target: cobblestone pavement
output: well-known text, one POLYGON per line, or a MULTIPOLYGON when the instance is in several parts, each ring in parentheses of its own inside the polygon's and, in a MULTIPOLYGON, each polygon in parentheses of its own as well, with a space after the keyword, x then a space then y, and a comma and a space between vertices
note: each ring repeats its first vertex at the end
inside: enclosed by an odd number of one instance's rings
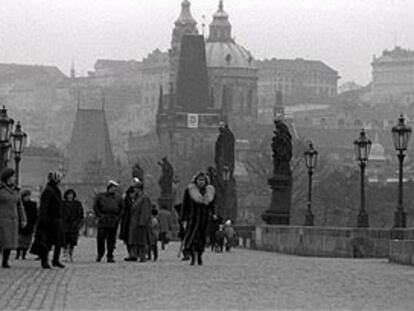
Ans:
POLYGON ((359 310, 414 310, 414 268, 391 264, 384 260, 335 259, 298 257, 272 253, 236 249, 229 253, 217 254, 206 251, 204 266, 190 266, 177 258, 178 243, 168 245, 168 250, 161 253, 159 262, 135 263, 124 262, 125 250, 119 241, 115 265, 105 262, 95 263, 95 241, 91 239, 81 239, 76 255, 76 262, 68 265, 66 269, 41 270, 38 262, 30 259, 25 261, 11 261, 12 269, 0 269, 0 310, 55 309, 79 310, 102 309, 191 309, 195 310, 206 309, 254 309, 359 310))

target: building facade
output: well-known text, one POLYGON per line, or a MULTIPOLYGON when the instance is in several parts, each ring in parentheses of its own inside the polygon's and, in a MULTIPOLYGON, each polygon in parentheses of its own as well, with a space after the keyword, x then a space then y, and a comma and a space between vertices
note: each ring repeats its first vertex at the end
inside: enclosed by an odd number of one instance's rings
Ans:
POLYGON ((374 103, 383 104, 405 104, 409 105, 414 103, 414 51, 401 48, 402 47, 395 47, 392 51, 385 50, 380 57, 374 56, 372 63, 372 99, 374 103))
POLYGON ((259 104, 259 118, 265 118, 272 114, 276 96, 276 92, 282 92, 285 106, 290 106, 300 104, 319 104, 328 101, 337 95, 337 89, 339 76, 337 71, 336 71, 320 61, 306 60, 298 58, 296 59, 276 59, 274 58, 270 60, 256 61, 259 72, 258 88, 259 104))

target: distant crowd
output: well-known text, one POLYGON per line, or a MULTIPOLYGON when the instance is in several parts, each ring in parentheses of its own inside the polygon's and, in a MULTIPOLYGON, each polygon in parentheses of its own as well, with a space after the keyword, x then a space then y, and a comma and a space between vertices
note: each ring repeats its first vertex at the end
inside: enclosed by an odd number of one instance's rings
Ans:
POLYGON ((200 172, 195 175, 184 192, 184 197, 182 203, 174 205, 174 211, 170 211, 167 206, 156 206, 145 192, 143 182, 137 178, 133 178, 125 193, 121 193, 119 183, 113 180, 107 182, 106 191, 97 194, 94 201, 93 210, 84 217, 84 209, 74 189, 68 189, 62 195, 59 185, 63 176, 58 172, 51 172, 48 176, 48 183, 41 194, 39 208, 31 198, 30 190, 20 190, 15 184, 15 170, 6 167, 0 173, 0 250, 2 254, 2 268, 10 268, 9 260, 12 250, 16 251, 15 259, 26 259, 27 253, 35 254, 42 268, 47 269, 53 267, 66 268, 62 261, 74 262, 74 252, 81 230, 85 236, 90 235, 96 236, 97 245, 96 262, 101 262, 105 255, 107 263, 115 262, 114 252, 116 248, 117 236, 124 242, 128 255, 124 260, 128 262, 145 262, 149 260, 157 261, 159 254, 158 243, 164 251, 167 244, 176 236, 181 240, 180 247, 177 251, 183 261, 189 261, 191 265, 203 265, 203 254, 207 245, 215 252, 230 251, 237 236, 229 219, 225 221, 216 213, 215 198, 215 189, 210 183, 206 173, 200 172), (49 261, 49 252, 52 252, 52 261, 49 261), (60 260, 62 248, 64 260, 60 260), (176 227, 178 232, 174 235, 176 227))

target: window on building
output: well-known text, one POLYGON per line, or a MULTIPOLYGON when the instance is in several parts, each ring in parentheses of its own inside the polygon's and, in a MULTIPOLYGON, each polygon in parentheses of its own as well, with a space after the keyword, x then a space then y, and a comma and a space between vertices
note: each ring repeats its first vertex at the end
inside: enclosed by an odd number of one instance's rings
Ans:
POLYGON ((356 119, 354 123, 354 126, 359 128, 362 127, 363 127, 363 123, 362 120, 358 119, 356 119))
POLYGON ((338 119, 338 128, 344 128, 345 126, 345 120, 343 119, 338 119))

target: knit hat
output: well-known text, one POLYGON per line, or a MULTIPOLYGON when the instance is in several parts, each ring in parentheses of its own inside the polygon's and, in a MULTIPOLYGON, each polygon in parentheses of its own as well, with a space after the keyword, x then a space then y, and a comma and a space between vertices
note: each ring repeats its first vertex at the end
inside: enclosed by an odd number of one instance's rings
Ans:
POLYGON ((58 171, 53 171, 48 174, 48 180, 50 181, 54 181, 52 182, 58 183, 60 182, 62 178, 62 174, 58 171))
POLYGON ((11 168, 6 167, 6 168, 3 169, 0 173, 0 179, 3 183, 4 182, 8 179, 15 174, 15 170, 11 168))

